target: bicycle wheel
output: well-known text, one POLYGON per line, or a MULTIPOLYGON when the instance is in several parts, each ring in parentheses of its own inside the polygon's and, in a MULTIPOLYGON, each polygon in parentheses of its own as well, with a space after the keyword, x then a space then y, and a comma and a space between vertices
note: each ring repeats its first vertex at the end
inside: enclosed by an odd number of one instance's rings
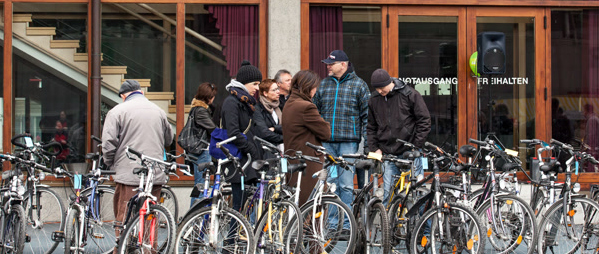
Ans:
POLYGON ((548 253, 596 253, 598 242, 597 234, 599 231, 599 205, 595 202, 587 198, 579 197, 572 197, 570 201, 564 206, 563 199, 561 199, 548 208, 547 212, 543 217, 539 226, 540 236, 544 241, 537 241, 537 250, 539 254, 548 253))
POLYGON ((384 206, 381 202, 377 202, 372 205, 369 209, 368 231, 366 232, 366 236, 368 243, 367 248, 370 250, 366 253, 390 253, 391 246, 390 242, 391 240, 391 236, 389 226, 389 220, 384 206))
POLYGON ((23 205, 27 220, 27 234, 31 237, 31 241, 27 248, 33 253, 45 253, 49 254, 53 252, 59 243, 52 240, 51 236, 54 231, 62 231, 64 228, 64 221, 66 213, 64 203, 58 194, 53 190, 47 187, 37 186, 34 194, 30 196, 32 190, 28 190, 24 195, 23 205))
POLYGON ((161 191, 160 198, 159 200, 161 205, 168 209, 177 223, 179 222, 179 216, 178 201, 175 194, 174 193, 171 188, 165 188, 164 185, 161 191))
POLYGON ((438 207, 427 211, 416 225, 413 233, 410 238, 410 253, 484 253, 485 242, 483 238, 483 228, 477 215, 468 207, 455 203, 445 203, 444 207, 438 207))
POLYGON ((77 253, 81 253, 78 247, 81 247, 81 243, 79 242, 80 234, 80 214, 78 209, 75 207, 71 209, 70 208, 65 221, 64 240, 64 253, 66 254, 77 253))
POLYGON ((267 210, 262 216, 258 222, 254 232, 255 238, 254 242, 257 244, 256 251, 266 253, 300 253, 303 239, 301 223, 299 216, 301 213, 299 207, 295 204, 287 200, 283 200, 273 204, 272 213, 269 215, 267 210))
POLYGON ((491 199, 487 199, 476 211, 480 219, 486 233, 487 232, 485 253, 525 253, 532 254, 535 250, 538 231, 537 230, 536 218, 532 209, 523 199, 511 194, 498 194, 493 197, 493 204, 491 204, 491 199))
POLYGON ((252 230, 247 220, 238 212, 228 207, 224 207, 219 213, 217 217, 218 223, 215 224, 219 227, 216 232, 210 230, 210 223, 213 218, 211 216, 211 207, 204 207, 187 216, 185 220, 181 222, 177 232, 175 247, 176 253, 237 253, 254 254, 255 246, 252 230), (210 233, 215 233, 216 238, 212 245, 209 239, 210 233))
POLYGON ((303 242, 302 247, 303 253, 340 253, 351 253, 356 244, 357 234, 357 227, 355 219, 352 214, 350 208, 336 197, 323 197, 319 205, 315 205, 313 198, 301 207, 303 230, 303 242))
POLYGON ((174 219, 167 209, 159 205, 149 205, 149 212, 141 218, 139 211, 136 211, 127 224, 124 232, 119 241, 118 253, 124 254, 127 253, 174 253, 174 241, 176 226, 174 219))
POLYGON ((0 253, 12 254, 13 253, 18 254, 23 253, 26 234, 25 233, 26 224, 24 208, 20 205, 12 205, 10 213, 6 215, 6 219, 4 227, 4 232, 5 236, 2 240, 2 246, 0 246, 0 253))
MULTIPOLYGON (((114 218, 113 204, 115 189, 109 186, 98 186, 94 195, 94 203, 92 206, 93 214, 87 214, 86 219, 90 226, 87 230, 87 243, 85 249, 86 253, 104 253, 116 247, 116 238, 114 226, 115 216, 114 218)), ((80 196, 86 197, 88 201, 92 201, 92 189, 85 189, 80 196)))

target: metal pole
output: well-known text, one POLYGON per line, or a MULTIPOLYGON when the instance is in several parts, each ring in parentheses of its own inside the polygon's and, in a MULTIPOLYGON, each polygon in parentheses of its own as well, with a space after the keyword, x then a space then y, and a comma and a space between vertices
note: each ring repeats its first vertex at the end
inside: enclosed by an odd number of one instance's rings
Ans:
MULTIPOLYGON (((100 108, 101 100, 101 79, 102 81, 101 72, 101 0, 92 0, 91 27, 91 84, 88 91, 91 95, 90 108, 91 106, 91 122, 89 123, 91 126, 91 134, 97 137, 101 137, 101 112, 100 108)), ((92 144, 91 148, 93 152, 97 152, 97 142, 91 140, 92 144)))

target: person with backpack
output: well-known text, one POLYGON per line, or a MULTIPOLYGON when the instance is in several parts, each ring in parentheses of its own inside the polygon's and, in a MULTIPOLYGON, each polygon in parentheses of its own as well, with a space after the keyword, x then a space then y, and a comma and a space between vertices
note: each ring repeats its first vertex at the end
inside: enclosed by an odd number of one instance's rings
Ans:
MULTIPOLYGON (((212 120, 212 112, 210 107, 217 93, 217 89, 215 85, 208 82, 204 82, 198 86, 196 94, 191 103, 191 110, 189 114, 192 115, 194 123, 194 127, 199 129, 198 135, 202 142, 200 146, 190 151, 185 151, 193 156, 199 159, 195 162, 198 164, 212 161, 212 158, 206 148, 207 148, 209 144, 210 133, 217 127, 212 120)), ((203 182, 203 175, 204 169, 198 169, 194 163, 194 181, 196 185, 203 182)), ((191 206, 195 202, 196 198, 192 196, 191 201, 191 206)))

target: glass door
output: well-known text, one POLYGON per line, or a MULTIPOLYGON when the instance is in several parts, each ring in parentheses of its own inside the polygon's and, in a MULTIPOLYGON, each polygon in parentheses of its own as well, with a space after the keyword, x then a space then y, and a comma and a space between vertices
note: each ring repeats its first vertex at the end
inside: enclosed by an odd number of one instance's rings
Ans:
MULTIPOLYGON (((388 70, 390 74, 410 85, 421 94, 431 115, 431 130, 426 140, 438 145, 450 152, 456 152, 458 147, 459 97, 459 66, 458 62, 460 44, 459 13, 464 8, 435 8, 399 7, 390 9, 390 23, 392 27, 389 31, 390 49, 397 49, 396 53, 390 53, 389 65, 388 70)), ((461 49, 465 51, 465 46, 461 49)))

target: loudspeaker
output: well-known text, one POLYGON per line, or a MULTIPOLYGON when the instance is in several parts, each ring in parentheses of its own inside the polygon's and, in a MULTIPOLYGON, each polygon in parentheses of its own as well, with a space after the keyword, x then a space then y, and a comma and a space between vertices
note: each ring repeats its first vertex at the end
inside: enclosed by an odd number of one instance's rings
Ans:
POLYGON ((498 32, 485 32, 478 34, 477 39, 478 62, 477 65, 478 73, 483 74, 504 74, 506 70, 505 41, 505 37, 504 33, 498 32))

